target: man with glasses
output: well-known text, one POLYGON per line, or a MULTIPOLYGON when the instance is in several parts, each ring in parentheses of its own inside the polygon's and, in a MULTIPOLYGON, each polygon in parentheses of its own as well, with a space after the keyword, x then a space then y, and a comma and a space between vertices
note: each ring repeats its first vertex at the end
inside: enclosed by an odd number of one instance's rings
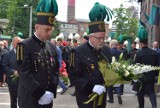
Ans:
POLYGON ((71 71, 70 76, 71 84, 72 82, 74 86, 75 84, 75 91, 77 104, 79 108, 105 108, 106 106, 106 87, 104 86, 104 82, 105 83, 101 72, 99 69, 99 67, 98 62, 103 61, 106 63, 110 63, 111 59, 110 49, 104 45, 105 33, 105 25, 104 18, 105 20, 107 14, 102 14, 105 13, 109 13, 107 12, 112 10, 107 10, 104 5, 98 4, 100 3, 95 3, 95 5, 92 9, 89 14, 91 22, 89 24, 89 32, 90 34, 88 35, 89 39, 87 42, 71 50, 70 63, 71 71), (85 101, 89 100, 89 95, 93 93, 97 93, 99 96, 93 101, 87 104, 84 104, 85 101), (99 99, 102 102, 99 104, 97 103, 99 99), (98 14, 97 16, 93 16, 95 15, 95 10, 98 14), (97 10, 101 10, 101 12, 97 12, 97 10), (95 20, 91 19, 93 18, 92 16, 96 17, 94 18, 95 20), (102 96, 101 100, 99 97, 101 97, 102 96))

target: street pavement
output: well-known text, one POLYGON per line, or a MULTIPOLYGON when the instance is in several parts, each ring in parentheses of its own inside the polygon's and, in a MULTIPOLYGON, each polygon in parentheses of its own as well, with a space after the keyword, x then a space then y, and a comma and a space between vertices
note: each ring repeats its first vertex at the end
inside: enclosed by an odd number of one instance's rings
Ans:
MULTIPOLYGON (((124 95, 122 95, 122 98, 123 102, 120 106, 118 103, 117 97, 118 96, 114 95, 114 102, 113 104, 107 103, 107 107, 105 108, 138 108, 138 105, 137 98, 134 91, 131 90, 132 86, 130 85, 125 85, 124 88, 124 95)), ((56 93, 58 94, 56 99, 54 100, 53 101, 54 105, 53 108, 78 108, 76 104, 76 99, 75 97, 70 95, 70 93, 74 92, 74 87, 69 88, 62 96, 60 93, 56 93)), ((9 105, 10 102, 9 97, 8 89, 7 87, 3 87, 1 88, 0 89, 0 108, 10 108, 9 105)), ((148 97, 145 97, 145 108, 151 108, 151 105, 148 97)), ((160 108, 160 96, 158 93, 157 96, 157 108, 160 108)))

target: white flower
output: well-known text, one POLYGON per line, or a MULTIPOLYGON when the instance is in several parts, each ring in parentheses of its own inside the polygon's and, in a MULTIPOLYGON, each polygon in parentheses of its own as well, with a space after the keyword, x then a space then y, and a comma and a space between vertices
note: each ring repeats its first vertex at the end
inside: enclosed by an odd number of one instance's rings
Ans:
POLYGON ((114 65, 116 62, 116 60, 114 56, 112 58, 112 63, 110 64, 114 65))
POLYGON ((124 65, 121 66, 124 68, 126 68, 126 66, 124 65))
POLYGON ((127 77, 130 73, 126 70, 124 76, 127 77))

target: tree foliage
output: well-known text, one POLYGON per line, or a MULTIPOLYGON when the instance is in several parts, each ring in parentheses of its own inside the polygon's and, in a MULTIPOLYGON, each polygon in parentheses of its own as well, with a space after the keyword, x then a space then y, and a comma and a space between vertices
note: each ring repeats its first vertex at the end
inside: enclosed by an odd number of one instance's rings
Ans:
POLYGON ((0 19, 6 19, 7 17, 7 8, 10 2, 10 0, 0 0, 0 19))
POLYGON ((57 20, 54 25, 54 29, 52 34, 51 37, 52 38, 56 38, 56 35, 57 37, 60 33, 60 27, 59 29, 60 24, 57 20))
POLYGON ((115 20, 113 22, 114 25, 116 25, 117 38, 121 33, 123 36, 128 36, 126 37, 130 36, 135 37, 137 33, 137 28, 138 30, 137 26, 138 20, 137 18, 133 18, 131 12, 130 13, 129 9, 124 8, 122 4, 121 3, 120 8, 117 8, 113 9, 114 13, 115 20))
MULTIPOLYGON (((9 20, 9 24, 7 26, 7 31, 6 29, 5 34, 13 36, 17 35, 18 32, 22 32, 24 36, 23 38, 27 38, 29 35, 29 29, 30 13, 30 6, 34 7, 33 8, 32 15, 32 34, 34 31, 34 26, 36 22, 36 15, 35 10, 37 5, 39 1, 40 0, 0 0, 0 18, 4 18, 9 20), (27 3, 28 7, 24 7, 24 5, 26 5, 27 3)), ((57 35, 58 33, 59 35, 59 31, 58 28, 60 27, 56 26, 59 24, 57 22, 54 32, 56 32, 52 34, 53 37, 57 35)))
MULTIPOLYGON (((12 0, 8 6, 7 15, 7 17, 9 21, 9 23, 7 27, 7 34, 14 36, 19 32, 22 32, 24 36, 24 38, 27 38, 29 35, 29 28, 30 12, 30 7, 32 4, 31 5, 30 0, 26 1, 27 0, 12 0), (24 7, 24 5, 26 5, 27 3, 28 7, 24 7)), ((36 7, 33 7, 33 11, 34 9, 36 7)), ((37 1, 39 0, 36 0, 34 3, 37 1)))

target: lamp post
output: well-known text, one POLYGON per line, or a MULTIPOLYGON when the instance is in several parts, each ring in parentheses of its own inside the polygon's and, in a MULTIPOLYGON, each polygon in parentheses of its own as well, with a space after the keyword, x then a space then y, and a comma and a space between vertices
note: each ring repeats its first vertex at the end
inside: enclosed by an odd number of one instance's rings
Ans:
POLYGON ((32 35, 32 6, 27 6, 29 5, 25 4, 24 7, 29 7, 30 9, 30 15, 29 28, 29 37, 33 36, 32 35))

